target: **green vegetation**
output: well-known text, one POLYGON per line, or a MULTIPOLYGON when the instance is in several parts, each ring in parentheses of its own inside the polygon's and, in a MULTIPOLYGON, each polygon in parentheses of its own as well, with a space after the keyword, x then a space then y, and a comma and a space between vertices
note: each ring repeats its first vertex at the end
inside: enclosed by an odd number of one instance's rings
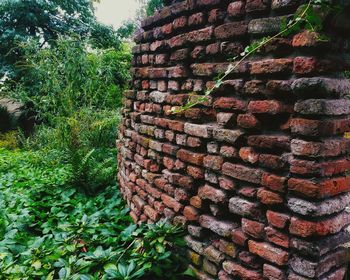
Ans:
MULTIPOLYGON (((119 192, 115 181, 117 168, 115 141, 119 124, 123 90, 127 87, 130 78, 131 48, 123 38, 129 37, 136 27, 136 23, 126 23, 118 31, 97 22, 93 10, 93 1, 87 0, 68 1, 54 0, 41 1, 33 0, 21 1, 5 0, 0 2, 0 94, 25 104, 28 114, 35 117, 35 131, 11 131, 0 135, 0 279, 12 280, 41 279, 90 280, 179 279, 180 275, 189 274, 183 253, 183 231, 181 227, 171 226, 164 221, 151 225, 134 225, 128 215, 128 210, 119 192)), ((143 6, 143 14, 153 12, 162 2, 153 0, 143 6)), ((0 116, 5 113, 0 107, 0 116)))
POLYGON ((72 174, 72 166, 63 162, 61 152, 38 152, 8 151, 1 148, 0 153, 0 233, 3 237, 0 242, 0 279, 134 279, 138 279, 146 275, 152 275, 152 279, 170 279, 167 275, 170 270, 173 277, 184 269, 180 256, 170 250, 173 245, 183 246, 182 232, 180 228, 161 223, 138 227, 132 225, 123 201, 118 192, 116 186, 108 186, 104 191, 93 197, 89 197, 69 185, 72 174))

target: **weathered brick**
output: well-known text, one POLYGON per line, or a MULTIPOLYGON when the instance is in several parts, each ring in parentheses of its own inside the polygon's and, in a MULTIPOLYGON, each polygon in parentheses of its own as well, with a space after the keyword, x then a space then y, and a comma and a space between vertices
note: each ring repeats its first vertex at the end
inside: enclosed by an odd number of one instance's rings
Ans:
POLYGON ((343 212, 335 216, 323 220, 315 221, 311 221, 305 220, 295 217, 291 217, 291 222, 289 228, 290 233, 299 236, 303 237, 318 236, 323 236, 337 233, 346 225, 350 222, 350 213, 343 212))
POLYGON ((250 236, 251 236, 258 239, 263 239, 264 237, 264 229, 265 225, 262 223, 261 223, 243 218, 242 221, 242 228, 243 232, 250 236))
POLYGON ((213 107, 217 109, 231 109, 240 111, 244 111, 245 110, 247 106, 247 102, 243 100, 232 97, 219 97, 221 98, 217 98, 214 102, 213 107))
POLYGON ((164 204, 168 207, 172 209, 176 212, 179 212, 183 207, 184 206, 173 198, 165 194, 163 194, 162 193, 161 198, 164 204))
POLYGON ((282 23, 282 18, 278 17, 273 17, 275 18, 264 18, 254 19, 250 21, 248 27, 248 31, 250 34, 257 35, 266 35, 278 33, 280 31, 281 21, 282 23))
POLYGON ((269 59, 261 61, 253 62, 251 64, 251 74, 255 75, 264 74, 265 74, 287 73, 292 71, 293 63, 293 59, 287 58, 282 58, 280 59, 269 59))
POLYGON ((213 27, 207 27, 205 28, 187 33, 186 37, 187 41, 195 43, 201 42, 208 41, 212 38, 213 32, 213 27))
POLYGON ((304 179, 292 178, 288 180, 288 186, 289 190, 293 191, 308 197, 319 198, 327 197, 336 195, 350 190, 350 176, 345 177, 341 177, 326 179, 320 181, 316 181, 304 179))
POLYGON ((242 160, 246 162, 252 163, 253 164, 257 162, 259 158, 259 154, 255 152, 253 148, 249 147, 242 147, 239 151, 239 155, 242 160))
POLYGON ((243 199, 239 197, 232 197, 229 201, 229 208, 230 212, 241 216, 259 220, 263 220, 264 218, 262 215, 262 209, 260 208, 258 203, 251 202, 247 200, 243 199))
POLYGON ((275 244, 285 248, 289 248, 289 243, 290 239, 288 235, 277 230, 272 227, 266 227, 265 229, 267 240, 275 244))
POLYGON ((290 150, 291 140, 289 136, 279 135, 253 135, 248 137, 248 144, 251 146, 260 148, 271 149, 282 149, 288 151, 290 150))
POLYGON ((263 188, 259 188, 258 193, 257 191, 257 196, 260 202, 266 205, 274 205, 283 204, 284 201, 282 196, 280 194, 273 192, 270 191, 263 188))
POLYGON ((214 128, 213 131, 213 138, 219 141, 223 141, 228 143, 235 144, 240 138, 245 133, 241 130, 234 130, 228 129, 214 128))
POLYGON ((198 136, 196 137, 210 138, 212 134, 212 127, 208 125, 201 125, 189 123, 185 123, 184 128, 185 133, 190 134, 188 135, 198 136))
POLYGON ((243 21, 241 22, 237 22, 227 23, 219 26, 215 28, 214 33, 216 38, 219 39, 226 39, 232 37, 238 37, 243 35, 247 33, 248 27, 247 23, 243 21))
POLYGON ((217 189, 207 184, 199 188, 198 192, 198 196, 202 199, 206 199, 210 200, 215 203, 222 203, 227 201, 227 195, 224 190, 217 189))
POLYGON ((233 164, 228 162, 225 162, 222 167, 222 173, 226 175, 240 180, 258 184, 261 182, 262 174, 263 176, 263 171, 259 169, 256 169, 237 164, 233 164))
POLYGON ((321 140, 318 142, 307 141, 299 139, 293 139, 291 142, 291 150, 294 155, 302 156, 315 157, 315 158, 322 157, 329 157, 338 156, 350 152, 350 139, 342 138, 334 139, 329 139, 321 140))
POLYGON ((185 162, 187 162, 196 165, 202 166, 205 155, 204 154, 196 153, 187 150, 181 149, 177 152, 176 157, 185 162))
POLYGON ((222 157, 218 156, 209 155, 204 158, 204 167, 214 170, 221 170, 222 164, 223 164, 223 160, 222 157))
POLYGON ((197 209, 191 206, 186 206, 184 209, 183 213, 184 215, 187 219, 187 220, 192 221, 197 221, 199 217, 199 213, 197 209))
POLYGON ((249 239, 248 244, 249 250, 250 252, 259 256, 262 258, 267 260, 278 265, 283 265, 287 264, 289 256, 288 252, 273 246, 267 243, 263 242, 257 242, 249 239))
POLYGON ((202 227, 209 229, 214 232, 221 236, 225 237, 229 237, 231 235, 231 231, 235 228, 237 228, 237 226, 235 223, 226 221, 221 221, 211 216, 205 215, 201 215, 199 219, 199 222, 202 227))
POLYGON ((281 269, 276 267, 269 264, 264 264, 263 267, 263 275, 266 279, 273 280, 286 280, 286 276, 285 271, 281 270, 281 269))
POLYGON ((238 1, 230 3, 227 9, 228 15, 233 18, 240 17, 245 14, 245 7, 244 2, 240 1, 238 1))
POLYGON ((275 227, 282 229, 287 228, 285 227, 289 224, 290 218, 291 217, 287 214, 280 213, 269 210, 266 212, 266 216, 269 224, 275 227))
POLYGON ((237 276, 244 280, 263 280, 263 276, 258 272, 250 269, 248 269, 242 266, 241 265, 231 261, 224 261, 223 264, 223 269, 229 274, 235 276, 237 276))

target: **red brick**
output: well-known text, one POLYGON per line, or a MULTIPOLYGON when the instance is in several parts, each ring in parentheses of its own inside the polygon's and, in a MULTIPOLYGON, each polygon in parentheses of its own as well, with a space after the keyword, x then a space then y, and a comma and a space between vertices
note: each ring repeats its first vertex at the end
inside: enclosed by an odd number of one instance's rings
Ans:
POLYGON ((202 199, 206 199, 210 200, 215 203, 222 203, 227 201, 227 195, 223 190, 217 189, 207 184, 199 188, 198 192, 198 196, 202 199))
POLYGON ((309 221, 300 219, 296 217, 292 217, 291 222, 289 228, 290 233, 299 236, 303 237, 318 236, 324 236, 334 234, 338 232, 346 225, 350 222, 350 213, 344 211, 336 216, 322 220, 316 221, 309 221))
POLYGON ((180 78, 187 77, 188 75, 188 69, 184 66, 177 66, 169 68, 168 69, 169 72, 168 77, 171 78, 180 78))
POLYGON ((228 15, 231 17, 239 17, 243 15, 244 15, 245 11, 245 7, 244 2, 240 1, 235 1, 237 2, 230 3, 227 9, 228 15))
POLYGON ((176 36, 175 36, 170 39, 169 41, 169 45, 171 48, 180 47, 185 45, 187 41, 187 35, 185 34, 181 34, 176 36))
POLYGON ((232 242, 229 242, 223 239, 218 239, 220 240, 215 240, 213 243, 214 246, 222 252, 229 256, 234 257, 235 257, 237 252, 236 247, 232 242))
POLYGON ((254 115, 250 114, 239 114, 237 118, 237 124, 240 126, 244 128, 256 128, 260 127, 260 123, 259 121, 254 115))
POLYGON ((224 156, 222 157, 233 158, 238 158, 239 156, 238 150, 234 147, 228 146, 223 145, 220 149, 220 155, 224 156))
POLYGON ((162 193, 161 198, 164 204, 168 207, 172 209, 176 212, 179 212, 183 207, 184 206, 173 198, 165 194, 163 194, 162 193))
POLYGON ((318 142, 306 141, 298 139, 293 139, 291 142, 291 150, 294 155, 314 157, 327 157, 338 156, 350 152, 350 139, 342 138, 337 139, 330 139, 322 140, 318 142))
POLYGON ((223 10, 219 9, 212 9, 209 13, 208 17, 208 21, 209 23, 213 23, 223 20, 225 17, 225 12, 223 10))
POLYGON ((244 147, 239 150, 239 155, 243 161, 248 162, 253 164, 257 162, 259 158, 259 154, 256 153, 253 148, 249 147, 244 147))
POLYGON ((191 152, 186 150, 181 149, 177 152, 176 157, 185 162, 187 162, 196 165, 202 166, 203 164, 204 157, 205 155, 203 154, 191 152))
POLYGON ((222 157, 219 156, 209 155, 204 158, 204 167, 214 170, 220 170, 222 166, 223 162, 223 161, 222 157))
POLYGON ((193 166, 188 166, 187 169, 187 174, 191 176, 196 179, 204 179, 204 170, 201 168, 193 166))
POLYGON ((319 42, 318 37, 319 36, 316 32, 308 31, 310 30, 306 30, 302 32, 295 35, 294 35, 292 43, 293 47, 312 47, 316 46, 319 42))
POLYGON ((287 180, 286 177, 282 177, 280 176, 268 173, 264 173, 262 176, 261 184, 266 187, 270 188, 272 190, 280 192, 284 192, 286 180, 287 180))
POLYGON ((205 17, 203 13, 202 12, 198 12, 200 13, 192 14, 193 15, 189 16, 188 21, 188 25, 191 26, 201 25, 205 23, 205 17))
POLYGON ((246 246, 246 244, 248 240, 248 236, 246 236, 244 232, 240 229, 234 229, 233 231, 232 229, 231 235, 232 241, 237 244, 242 246, 246 246))
POLYGON ((148 205, 147 204, 144 208, 144 212, 151 220, 156 221, 157 221, 159 217, 159 213, 153 209, 153 208, 148 205))
POLYGON ((278 228, 283 229, 287 226, 290 220, 290 216, 286 214, 276 212, 269 210, 266 212, 266 216, 268 220, 268 223, 273 226, 278 228))
POLYGON ((178 132, 183 132, 184 130, 184 123, 180 121, 174 120, 167 120, 167 125, 169 129, 174 130, 178 132))
POLYGON ((238 226, 235 223, 226 221, 221 221, 211 216, 205 215, 201 215, 199 219, 199 222, 202 227, 209 229, 214 232, 221 236, 225 237, 229 237, 231 235, 231 231, 238 226))
POLYGON ((191 205, 199 209, 200 208, 202 207, 202 200, 199 196, 195 196, 191 198, 190 201, 190 205, 191 205))
POLYGON ((211 43, 213 44, 209 44, 206 48, 206 54, 210 55, 214 55, 219 53, 220 51, 220 47, 219 43, 211 43))
POLYGON ((228 39, 226 38, 241 36, 247 33, 248 27, 247 23, 243 21, 241 22, 237 22, 227 23, 219 26, 215 28, 214 33, 216 38, 219 39, 228 39))
POLYGON ((303 179, 291 178, 288 182, 288 186, 289 190, 294 191, 309 197, 318 198, 333 196, 350 190, 350 176, 342 177, 327 179, 317 182, 311 180, 303 179))
POLYGON ((293 109, 279 101, 273 100, 262 100, 260 101, 253 101, 249 102, 248 109, 251 113, 261 113, 270 114, 274 115, 275 114, 287 112, 291 112, 292 110, 293 109))
POLYGON ((199 213, 197 209, 191 206, 186 206, 184 209, 183 213, 184 215, 187 219, 187 220, 192 221, 197 221, 199 217, 199 213))
POLYGON ((266 234, 266 236, 269 241, 275 244, 285 248, 289 248, 289 236, 271 227, 267 227, 265 228, 266 234))
POLYGON ((235 110, 242 111, 246 109, 247 103, 246 101, 231 97, 222 97, 218 98, 214 101, 213 108, 218 109, 230 109, 235 110))
POLYGON ((249 250, 250 252, 259 256, 262 258, 267 260, 278 265, 286 265, 288 261, 289 256, 288 252, 273 246, 267 243, 263 242, 257 242, 249 239, 248 244, 249 250))
POLYGON ((213 28, 211 27, 207 27, 205 28, 187 33, 186 38, 188 41, 196 43, 210 40, 212 37, 213 32, 213 28))
POLYGON ((257 193, 257 196, 260 202, 266 205, 274 205, 283 204, 283 198, 280 194, 273 192, 267 190, 260 187, 257 193))
POLYGON ((322 136, 341 135, 345 132, 350 131, 350 118, 335 119, 323 120, 313 120, 301 118, 295 118, 291 120, 290 125, 292 133, 307 136, 322 136))
POLYGON ((291 169, 290 167, 291 172, 298 174, 305 175, 331 176, 334 175, 343 173, 350 170, 350 160, 346 158, 343 159, 320 162, 307 160, 293 159, 291 161, 291 169))
POLYGON ((180 29, 186 27, 187 25, 187 17, 185 16, 181 16, 183 17, 176 18, 173 22, 173 27, 176 31, 176 29, 180 29))
POLYGON ((269 59, 261 61, 253 62, 251 64, 251 74, 255 75, 262 74, 271 74, 291 72, 293 67, 293 59, 287 58, 281 58, 279 59, 269 59))
POLYGON ((265 0, 247 0, 245 10, 246 8, 247 13, 249 13, 265 11, 269 8, 268 3, 269 5, 269 2, 265 0))
POLYGON ((227 162, 223 164, 222 169, 222 173, 226 175, 240 180, 258 184, 262 181, 261 180, 263 174, 262 170, 252 168, 237 164, 234 164, 227 162))
POLYGON ((286 280, 286 278, 285 271, 282 270, 276 267, 269 264, 264 264, 263 267, 263 274, 266 279, 271 280, 286 280))
POLYGON ((223 269, 229 274, 238 277, 243 280, 263 280, 263 276, 258 272, 251 269, 247 269, 244 267, 238 264, 231 261, 224 261, 223 265, 223 269))
POLYGON ((269 154, 260 154, 259 157, 259 164, 264 167, 266 167, 272 169, 282 169, 286 164, 287 162, 285 157, 284 159, 283 155, 281 156, 280 156, 269 154))
POLYGON ((217 179, 219 179, 219 184, 220 188, 224 189, 225 190, 231 190, 235 189, 236 185, 235 185, 234 181, 226 177, 222 176, 221 176, 217 179))
POLYGON ((316 71, 317 65, 317 61, 315 58, 311 57, 296 57, 294 61, 294 67, 293 71, 298 74, 308 74, 316 71))
POLYGON ((243 218, 242 221, 242 228, 243 232, 255 238, 259 239, 263 239, 264 237, 264 229, 265 225, 262 223, 261 223, 243 218))
POLYGON ((219 4, 221 0, 197 0, 197 2, 196 2, 198 6, 205 8, 205 7, 202 6, 211 6, 219 4))
POLYGON ((289 136, 279 135, 253 135, 248 137, 248 144, 251 146, 260 148, 273 149, 282 149, 288 151, 290 150, 290 145, 291 141, 289 136))

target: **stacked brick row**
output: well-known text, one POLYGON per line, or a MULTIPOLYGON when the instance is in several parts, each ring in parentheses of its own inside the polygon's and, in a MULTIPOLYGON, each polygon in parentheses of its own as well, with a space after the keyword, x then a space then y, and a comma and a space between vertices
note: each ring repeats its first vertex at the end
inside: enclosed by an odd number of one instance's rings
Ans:
POLYGON ((350 222, 350 214, 346 209, 350 202, 350 178, 345 173, 350 170, 350 140, 343 137, 344 133, 350 130, 350 101, 346 96, 350 91, 350 84, 343 74, 349 65, 350 44, 348 19, 343 17, 337 27, 332 26, 328 29, 337 33, 328 41, 319 41, 315 33, 303 30, 289 38, 278 38, 241 64, 204 103, 178 114, 171 114, 171 108, 184 105, 189 101, 195 100, 214 84, 215 77, 227 69, 229 59, 240 54, 246 46, 263 37, 279 31, 282 20, 293 14, 301 3, 294 0, 258 0, 236 1, 214 0, 175 1, 144 21, 143 30, 135 39, 132 89, 125 92, 125 98, 119 144, 119 181, 121 190, 131 209, 131 215, 135 222, 154 222, 165 217, 174 223, 186 225, 187 231, 188 256, 199 279, 208 280, 216 279, 225 280, 240 279, 301 280, 316 279, 339 280, 344 278, 347 256, 341 245, 350 240, 345 228, 350 222))

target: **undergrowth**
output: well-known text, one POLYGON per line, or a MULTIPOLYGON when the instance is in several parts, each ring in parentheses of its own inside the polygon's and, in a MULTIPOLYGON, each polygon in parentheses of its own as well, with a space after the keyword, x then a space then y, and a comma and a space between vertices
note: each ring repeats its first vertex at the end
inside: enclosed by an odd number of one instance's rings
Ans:
POLYGON ((149 279, 176 279, 185 269, 181 249, 175 253, 174 248, 181 248, 183 244, 183 231, 180 227, 171 226, 164 222, 153 225, 136 226, 132 224, 122 198, 119 193, 116 186, 109 186, 94 197, 87 196, 69 184, 72 170, 70 165, 62 163, 62 153, 55 151, 37 152, 10 151, 0 148, 0 233, 2 237, 0 243, 0 279, 12 280, 41 279, 115 279, 119 280, 138 279, 145 277, 149 279))

